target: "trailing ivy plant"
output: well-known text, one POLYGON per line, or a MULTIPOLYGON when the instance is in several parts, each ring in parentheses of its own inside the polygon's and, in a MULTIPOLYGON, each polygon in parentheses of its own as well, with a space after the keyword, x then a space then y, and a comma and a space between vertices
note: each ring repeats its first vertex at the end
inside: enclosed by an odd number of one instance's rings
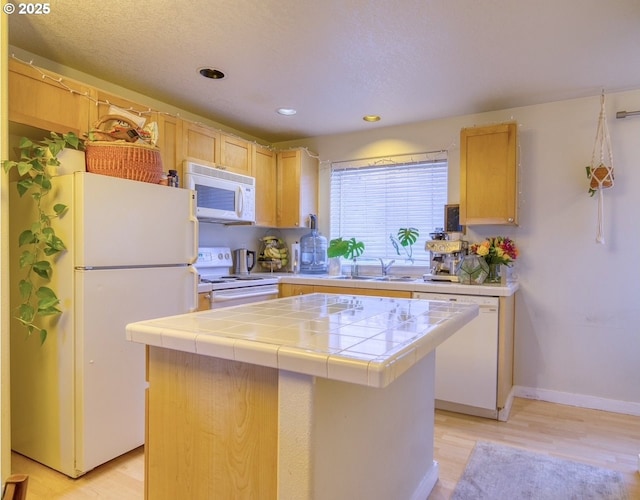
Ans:
POLYGON ((26 328, 28 337, 35 332, 39 332, 40 342, 44 343, 47 337, 47 330, 41 326, 43 317, 59 315, 61 311, 58 306, 60 302, 55 292, 47 284, 51 281, 53 273, 52 263, 55 257, 66 249, 64 242, 57 236, 51 223, 53 219, 63 216, 68 207, 63 204, 54 204, 51 212, 46 212, 43 201, 52 189, 52 177, 60 163, 57 156, 65 148, 82 149, 83 143, 75 134, 71 133, 59 135, 51 131, 51 136, 38 143, 23 137, 19 142, 20 157, 18 161, 9 160, 3 161, 2 166, 7 174, 14 168, 18 174, 17 190, 20 197, 27 195, 33 198, 36 209, 35 217, 19 235, 18 246, 22 250, 18 257, 20 269, 25 271, 18 284, 21 301, 16 310, 16 318, 26 328))
POLYGON ((397 233, 397 236, 390 235, 390 239, 398 255, 401 255, 400 250, 401 246, 408 260, 413 262, 412 251, 412 246, 417 240, 419 236, 419 230, 416 228, 410 227, 408 228, 400 228, 397 233))

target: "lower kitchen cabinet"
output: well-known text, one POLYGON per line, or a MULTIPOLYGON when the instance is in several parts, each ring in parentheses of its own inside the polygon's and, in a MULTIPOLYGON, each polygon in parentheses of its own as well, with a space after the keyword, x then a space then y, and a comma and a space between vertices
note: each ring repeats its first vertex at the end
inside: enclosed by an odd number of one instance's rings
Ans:
POLYGON ((211 309, 211 292, 202 292, 198 293, 198 306, 197 310, 200 311, 207 310, 211 309))
POLYGON ((314 293, 314 285, 297 284, 279 283, 279 297, 286 297, 314 293))
POLYGON ((314 293, 329 293, 348 294, 359 295, 378 296, 402 298, 411 298, 412 293, 408 291, 396 290, 389 290, 377 288, 358 288, 344 287, 322 286, 314 286, 314 293))
POLYGON ((365 288, 341 287, 317 285, 296 284, 280 283, 280 297, 290 297, 288 296, 316 293, 330 293, 343 294, 362 295, 407 298, 411 298, 412 294, 410 291, 392 290, 388 290, 376 288, 369 289, 365 288))

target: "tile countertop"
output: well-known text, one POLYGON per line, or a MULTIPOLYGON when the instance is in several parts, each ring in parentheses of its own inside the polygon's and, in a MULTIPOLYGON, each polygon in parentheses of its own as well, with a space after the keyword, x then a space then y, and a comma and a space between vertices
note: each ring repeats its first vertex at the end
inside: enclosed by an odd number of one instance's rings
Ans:
POLYGON ((505 285, 499 284, 467 285, 440 281, 424 281, 421 277, 411 281, 386 281, 367 279, 342 279, 334 276, 324 275, 313 275, 282 273, 272 273, 279 278, 279 283, 336 286, 352 288, 376 288, 390 290, 401 290, 415 292, 429 292, 447 294, 490 296, 511 296, 518 290, 519 285, 517 281, 509 282, 505 285))
POLYGON ((126 334, 128 340, 149 345, 238 361, 378 388, 386 386, 416 363, 478 314, 478 306, 438 301, 316 293, 138 322, 127 325, 126 334))

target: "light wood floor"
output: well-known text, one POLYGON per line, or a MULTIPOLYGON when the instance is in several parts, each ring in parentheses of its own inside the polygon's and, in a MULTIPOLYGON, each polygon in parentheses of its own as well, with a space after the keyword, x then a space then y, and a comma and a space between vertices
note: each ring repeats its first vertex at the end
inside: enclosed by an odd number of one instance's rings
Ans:
MULTIPOLYGON (((491 441, 619 471, 624 475, 630 499, 640 499, 640 475, 637 471, 640 448, 640 417, 635 417, 523 399, 516 399, 508 422, 500 422, 440 411, 436 411, 435 432, 435 457, 440 465, 439 480, 428 500, 443 500, 449 498, 463 471, 468 458, 477 441, 491 441)), ((143 499, 144 451, 139 448, 92 471, 80 478, 73 480, 14 453, 12 467, 15 473, 30 474, 28 500, 70 499, 75 500, 89 499, 138 500, 143 499)))

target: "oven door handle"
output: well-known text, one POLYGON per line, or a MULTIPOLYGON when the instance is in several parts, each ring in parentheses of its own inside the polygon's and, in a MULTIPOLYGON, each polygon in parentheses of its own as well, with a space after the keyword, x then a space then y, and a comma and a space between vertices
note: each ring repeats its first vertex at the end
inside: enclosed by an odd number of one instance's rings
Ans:
POLYGON ((258 297, 277 294, 278 293, 277 289, 273 289, 250 293, 241 293, 230 295, 217 293, 213 292, 213 302, 221 302, 244 298, 249 298, 258 297))

